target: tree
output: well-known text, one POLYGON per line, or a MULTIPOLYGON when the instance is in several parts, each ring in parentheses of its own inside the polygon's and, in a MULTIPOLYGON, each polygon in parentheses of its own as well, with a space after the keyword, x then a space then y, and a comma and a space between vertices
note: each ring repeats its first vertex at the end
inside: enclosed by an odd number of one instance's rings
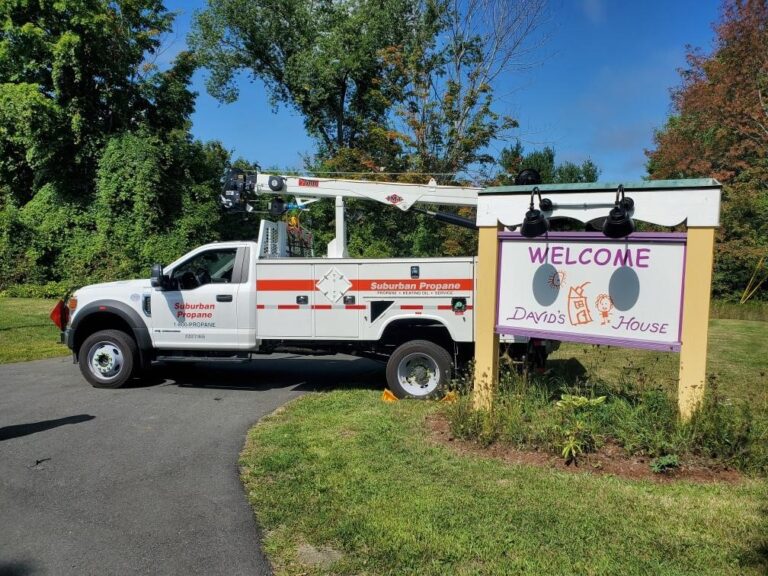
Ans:
POLYGON ((110 139, 101 157, 96 185, 97 193, 92 209, 95 229, 82 273, 94 270, 100 279, 128 277, 143 273, 155 262, 168 263, 197 245, 220 238, 218 227, 221 214, 217 196, 211 193, 228 162, 228 153, 216 143, 189 142, 183 133, 164 139, 148 132, 126 133, 110 139))
POLYGON ((147 57, 159 49, 161 34, 169 30, 174 16, 165 10, 161 0, 73 0, 36 2, 10 0, 0 4, 0 155, 0 180, 11 192, 11 196, 18 204, 29 200, 35 188, 54 180, 62 182, 69 193, 82 194, 91 190, 99 153, 109 135, 136 127, 152 104, 145 91, 147 57))
POLYGON ((672 92, 673 113, 663 128, 655 133, 655 149, 647 152, 650 178, 715 177, 724 184, 721 220, 723 225, 718 232, 714 284, 714 295, 721 297, 736 297, 746 284, 760 256, 768 253, 768 80, 768 3, 764 0, 724 0, 721 20, 716 26, 716 47, 710 56, 689 47, 687 58, 688 67, 681 71, 682 84, 672 92))
POLYGON ((0 288, 13 283, 65 280, 77 285, 87 281, 145 273, 152 260, 168 261, 199 242, 219 237, 218 179, 228 155, 219 145, 194 142, 189 132, 195 96, 188 88, 196 63, 191 53, 180 53, 169 68, 161 71, 152 63, 159 53, 162 34, 170 29, 173 18, 160 0, 10 0, 0 4, 0 288))
POLYGON ((538 150, 525 154, 522 144, 518 141, 513 147, 502 149, 498 161, 505 174, 500 175, 497 179, 496 184, 501 185, 510 185, 514 184, 515 175, 524 169, 530 168, 538 171, 541 176, 543 183, 580 183, 597 182, 601 171, 592 160, 588 159, 584 161, 579 165, 569 161, 558 164, 555 161, 555 150, 551 147, 546 147, 542 150, 538 150))
POLYGON ((382 88, 383 65, 378 55, 382 49, 402 43, 415 9, 415 0, 361 0, 354 2, 295 0, 210 0, 206 10, 197 14, 189 41, 200 61, 210 72, 207 84, 209 92, 223 102, 233 102, 240 94, 236 82, 241 71, 265 82, 274 105, 288 105, 302 114, 308 133, 318 139, 324 156, 333 156, 342 149, 357 147, 373 128, 382 125, 390 104, 389 96, 382 88))
POLYGON ((474 164, 492 164, 494 159, 483 151, 492 140, 506 138, 517 123, 514 119, 497 111, 494 91, 499 77, 525 65, 535 45, 536 32, 545 17, 544 0, 522 0, 515 2, 498 2, 491 0, 423 0, 406 43, 392 47, 382 54, 389 67, 385 79, 396 103, 396 130, 403 142, 413 171, 437 174, 444 180, 474 164))

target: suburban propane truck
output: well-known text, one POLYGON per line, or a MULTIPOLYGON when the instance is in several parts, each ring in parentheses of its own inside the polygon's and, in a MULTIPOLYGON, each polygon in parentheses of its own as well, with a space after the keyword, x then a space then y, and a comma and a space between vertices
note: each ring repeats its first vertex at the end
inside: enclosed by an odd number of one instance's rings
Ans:
MULTIPOLYGON (((476 206, 479 189, 466 187, 396 183, 271 175, 230 169, 223 179, 221 201, 226 209, 253 212, 258 195, 271 194, 269 213, 277 218, 289 207, 304 209, 313 202, 327 198, 335 200, 335 237, 328 245, 325 257, 312 258, 309 232, 288 222, 261 220, 257 241, 218 242, 201 246, 165 266, 155 264, 148 279, 121 281, 84 286, 57 304, 51 315, 86 380, 96 388, 118 388, 148 370, 154 362, 230 360, 248 360, 259 354, 284 353, 315 355, 342 353, 374 358, 386 363, 386 383, 397 397, 429 398, 442 392, 457 368, 473 356, 475 334, 474 315, 476 258, 349 259, 346 244, 345 198, 368 199, 406 211, 412 209, 431 215, 441 221, 475 228, 474 223, 451 213, 432 211, 433 206, 476 206)), ((560 343, 509 336, 503 344, 514 357, 541 369, 548 355, 560 343)))

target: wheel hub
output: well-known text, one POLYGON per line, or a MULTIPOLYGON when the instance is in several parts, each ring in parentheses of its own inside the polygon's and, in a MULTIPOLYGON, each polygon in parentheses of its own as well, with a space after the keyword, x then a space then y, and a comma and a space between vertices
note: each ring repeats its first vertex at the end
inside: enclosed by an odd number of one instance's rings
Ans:
POLYGON ((123 364, 123 358, 119 348, 112 343, 108 342, 100 342, 91 348, 89 355, 89 365, 93 374, 102 379, 109 379, 114 377, 121 371, 123 364))
POLYGON ((440 379, 440 371, 438 366, 434 359, 425 354, 419 353, 413 353, 402 359, 398 366, 398 378, 401 386, 410 394, 414 396, 425 396, 433 392, 438 386, 440 379))
POLYGON ((408 377, 409 382, 423 387, 427 385, 431 374, 428 368, 423 365, 419 364, 412 367, 411 373, 408 377))

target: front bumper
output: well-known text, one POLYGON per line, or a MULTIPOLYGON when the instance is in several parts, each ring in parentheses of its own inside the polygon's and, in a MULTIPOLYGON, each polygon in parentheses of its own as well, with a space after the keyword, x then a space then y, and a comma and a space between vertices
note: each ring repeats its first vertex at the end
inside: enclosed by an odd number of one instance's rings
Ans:
POLYGON ((60 332, 60 343, 64 344, 71 350, 73 349, 72 334, 70 328, 66 328, 66 329, 60 332))

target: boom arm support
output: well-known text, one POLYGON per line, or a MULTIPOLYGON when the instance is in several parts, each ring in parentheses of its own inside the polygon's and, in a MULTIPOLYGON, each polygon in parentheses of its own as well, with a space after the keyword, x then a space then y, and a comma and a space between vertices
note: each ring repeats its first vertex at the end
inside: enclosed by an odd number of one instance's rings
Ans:
POLYGON ((397 183, 341 179, 272 176, 265 174, 257 174, 255 193, 271 193, 292 195, 298 198, 317 198, 324 197, 363 198, 394 206, 404 211, 408 210, 415 204, 453 205, 460 206, 476 206, 480 188, 455 186, 438 186, 433 178, 428 185, 405 183, 397 183), (277 189, 271 184, 276 177, 282 181, 282 187, 277 189))
POLYGON ((229 208, 239 206, 250 211, 249 195, 269 194, 294 196, 298 205, 303 206, 319 198, 335 198, 336 237, 328 244, 328 257, 347 258, 344 198, 354 198, 371 200, 407 211, 412 208, 416 211, 430 215, 441 221, 475 229, 473 221, 456 216, 414 207, 418 204, 464 206, 477 206, 479 188, 456 186, 439 186, 433 178, 426 184, 397 183, 357 180, 286 176, 263 174, 247 174, 238 170, 230 170, 225 178, 222 203, 229 208))

